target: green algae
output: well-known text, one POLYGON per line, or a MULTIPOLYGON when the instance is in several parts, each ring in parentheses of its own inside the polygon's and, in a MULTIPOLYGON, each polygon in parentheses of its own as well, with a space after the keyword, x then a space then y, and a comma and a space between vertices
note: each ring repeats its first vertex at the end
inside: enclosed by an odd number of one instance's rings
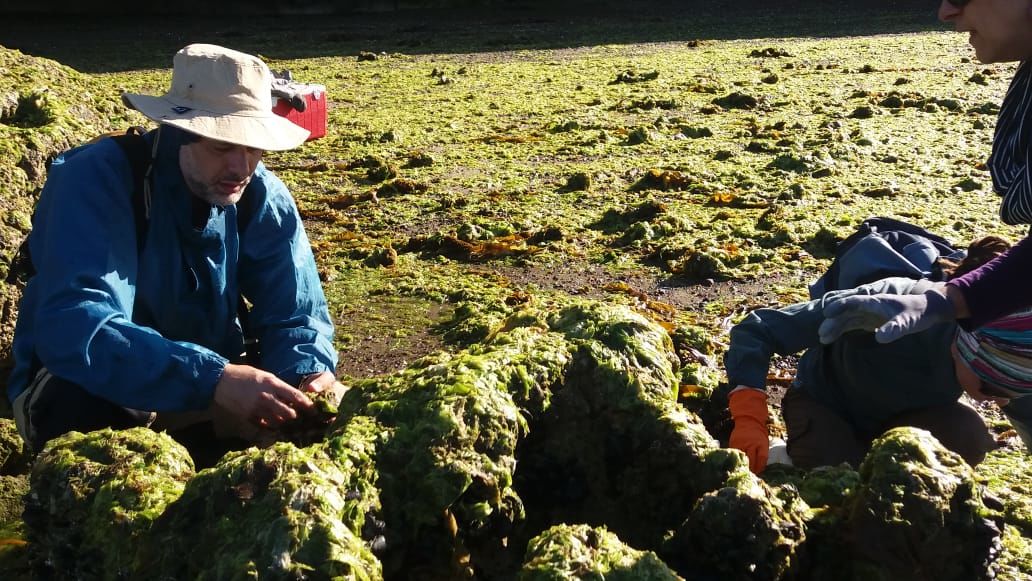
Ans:
POLYGON ((354 383, 341 401, 337 427, 343 427, 365 416, 384 426, 389 433, 377 457, 388 536, 388 550, 393 550, 398 566, 430 566, 447 570, 452 567, 450 554, 474 550, 479 536, 495 544, 502 540, 492 533, 505 530, 524 517, 522 504, 512 488, 516 442, 528 429, 514 396, 544 407, 550 386, 558 380, 567 361, 559 337, 525 327, 502 337, 497 343, 453 355, 444 354, 418 361, 401 373, 354 383))
POLYGON ((729 580, 768 580, 790 578, 800 567, 800 555, 806 540, 806 524, 809 508, 794 489, 784 488, 775 491, 750 473, 740 473, 729 479, 725 486, 702 497, 687 518, 666 543, 661 554, 682 573, 729 580))
POLYGON ((810 470, 802 470, 789 465, 779 464, 767 467, 762 474, 763 481, 773 486, 790 484, 797 490, 799 495, 810 507, 840 509, 844 506, 846 500, 852 497, 860 484, 860 474, 846 463, 836 466, 820 466, 810 470))
POLYGON ((14 420, 7 418, 0 418, 0 475, 22 475, 28 473, 32 457, 30 452, 19 434, 14 420))
POLYGON ((993 564, 999 551, 1002 520, 984 504, 982 490, 975 480, 973 470, 956 454, 946 449, 926 431, 913 428, 897 428, 887 432, 875 442, 859 468, 861 483, 849 505, 846 524, 854 541, 855 573, 864 579, 901 579, 918 578, 916 572, 938 579, 992 579, 993 564))
POLYGON ((29 489, 29 480, 27 475, 13 476, 1 475, 0 480, 0 527, 4 527, 21 521, 25 502, 24 498, 29 489))
POLYGON ((51 440, 39 455, 32 469, 24 516, 31 560, 36 568, 61 577, 91 579, 118 579, 134 571, 134 548, 167 506, 181 494, 185 483, 195 472, 188 452, 168 436, 145 428, 119 431, 107 429, 84 434, 73 432, 51 440))
POLYGON ((328 442, 300 449, 289 443, 278 443, 268 447, 227 454, 215 467, 201 472, 187 483, 179 499, 170 504, 143 540, 134 571, 136 578, 251 579, 256 577, 269 579, 325 578, 363 580, 382 579, 381 566, 363 537, 366 519, 375 516, 379 506, 376 485, 376 464, 372 459, 379 436, 378 425, 358 420, 328 442))
POLYGON ((976 469, 976 479, 986 487, 987 494, 996 499, 1003 505, 1000 511, 1006 526, 1003 531, 1002 551, 999 557, 997 579, 1022 579, 1032 575, 1032 508, 1028 497, 1032 490, 1032 478, 1029 471, 1029 457, 1025 451, 1011 447, 1002 447, 989 453, 986 458, 976 469))
POLYGON ((525 561, 516 578, 520 581, 554 581, 575 579, 592 580, 673 580, 681 579, 652 552, 635 550, 625 544, 614 534, 603 527, 590 527, 586 525, 559 525, 549 529, 529 542, 525 561))

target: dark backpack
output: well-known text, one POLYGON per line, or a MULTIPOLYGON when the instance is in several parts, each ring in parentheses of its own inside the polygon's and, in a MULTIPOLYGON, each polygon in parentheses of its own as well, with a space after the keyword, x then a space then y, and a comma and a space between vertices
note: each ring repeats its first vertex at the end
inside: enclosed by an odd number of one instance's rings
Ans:
MULTIPOLYGON (((122 150, 130 165, 134 184, 131 196, 135 224, 138 256, 142 255, 146 243, 149 224, 145 199, 145 183, 149 180, 152 163, 151 147, 145 138, 146 131, 142 127, 132 126, 125 133, 109 136, 122 150)), ((37 272, 32 262, 27 235, 21 243, 11 262, 6 279, 7 284, 25 284, 37 272)), ((249 331, 248 324, 249 309, 242 295, 238 299, 238 318, 244 333, 246 357, 249 364, 256 365, 259 356, 257 342, 249 331)), ((246 195, 246 190, 237 206, 237 228, 239 233, 244 231, 254 215, 253 196, 246 195)))
POLYGON ((953 246, 949 241, 922 228, 896 219, 881 217, 873 217, 865 220, 856 231, 837 245, 833 261, 827 272, 814 282, 809 288, 810 298, 815 299, 830 291, 851 288, 887 277, 895 276, 938 281, 944 280, 944 274, 936 261, 941 257, 961 258, 964 251, 953 246))

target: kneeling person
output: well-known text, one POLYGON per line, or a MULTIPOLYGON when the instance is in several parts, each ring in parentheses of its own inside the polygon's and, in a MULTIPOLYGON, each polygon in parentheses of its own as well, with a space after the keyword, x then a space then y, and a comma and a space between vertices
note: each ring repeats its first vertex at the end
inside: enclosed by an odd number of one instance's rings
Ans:
POLYGON ((125 102, 161 125, 144 136, 151 155, 143 203, 145 228, 140 227, 131 161, 110 138, 67 151, 55 161, 40 199, 28 243, 35 272, 24 291, 13 347, 15 361, 8 392, 21 433, 34 450, 64 432, 152 425, 181 426, 183 417, 224 416, 238 436, 290 422, 314 405, 304 393, 332 388, 337 355, 332 344, 333 328, 310 246, 293 199, 282 182, 259 162, 265 150, 287 150, 302 145, 309 132, 272 113, 271 72, 259 58, 213 45, 190 45, 175 54, 171 89, 163 96, 125 95, 125 102), (251 303, 247 334, 261 342, 260 368, 243 363, 244 333, 237 311, 241 294, 251 303), (250 209, 244 218, 241 201, 250 209))
MULTIPOLYGON (((787 452, 794 465, 806 468, 847 462, 858 467, 873 440, 892 427, 909 426, 926 429, 972 465, 979 463, 996 444, 979 413, 958 399, 965 391, 975 399, 996 401, 1025 439, 1032 421, 1032 392, 1007 388, 1023 379, 1013 377, 1014 359, 1000 353, 1028 353, 1025 341, 1032 345, 1032 317, 1005 319, 973 333, 959 332, 955 324, 947 322, 889 344, 879 343, 871 332, 849 332, 827 345, 820 344, 818 330, 824 320, 823 307, 848 297, 873 294, 920 295, 939 283, 905 278, 888 278, 852 289, 830 292, 818 299, 777 309, 756 309, 732 329, 730 345, 725 357, 726 372, 732 387, 728 403, 734 423, 730 445, 747 453, 752 471, 761 472, 766 465, 768 450, 766 379, 773 354, 790 355, 805 350, 798 362, 797 374, 781 404, 787 435, 787 452)), ((957 275, 978 265, 961 263, 957 275)), ((969 255, 984 257, 974 244, 969 255)), ((1032 359, 1026 359, 1025 368, 1032 373, 1032 359)))

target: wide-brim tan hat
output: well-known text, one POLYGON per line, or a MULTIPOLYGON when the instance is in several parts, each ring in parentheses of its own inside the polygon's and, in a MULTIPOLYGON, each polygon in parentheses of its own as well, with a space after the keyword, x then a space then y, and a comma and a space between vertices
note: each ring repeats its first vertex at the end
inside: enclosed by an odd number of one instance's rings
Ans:
POLYGON ((171 88, 164 96, 155 96, 126 93, 122 95, 123 102, 152 120, 177 127, 195 134, 222 141, 270 151, 288 150, 301 145, 309 135, 309 131, 272 112, 272 75, 267 65, 258 57, 215 45, 205 44, 191 44, 174 55, 171 88))

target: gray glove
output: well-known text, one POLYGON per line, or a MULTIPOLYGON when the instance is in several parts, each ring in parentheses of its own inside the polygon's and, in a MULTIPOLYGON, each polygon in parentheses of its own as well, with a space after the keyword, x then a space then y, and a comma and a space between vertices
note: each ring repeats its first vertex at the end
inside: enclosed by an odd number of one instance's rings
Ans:
MULTIPOLYGON (((298 86, 287 79, 281 78, 274 78, 272 82, 271 92, 273 97, 281 98, 289 102, 292 107, 299 112, 304 112, 306 108, 307 104, 304 98, 298 90, 298 86)), ((289 72, 284 72, 289 75, 289 72)))
POLYGON ((826 319, 821 323, 818 332, 821 343, 830 345, 844 333, 856 330, 875 331, 876 340, 880 343, 889 343, 907 335, 923 331, 938 323, 954 321, 956 317, 952 302, 943 294, 933 289, 919 295, 899 295, 887 294, 850 296, 827 304, 822 311, 826 319))

